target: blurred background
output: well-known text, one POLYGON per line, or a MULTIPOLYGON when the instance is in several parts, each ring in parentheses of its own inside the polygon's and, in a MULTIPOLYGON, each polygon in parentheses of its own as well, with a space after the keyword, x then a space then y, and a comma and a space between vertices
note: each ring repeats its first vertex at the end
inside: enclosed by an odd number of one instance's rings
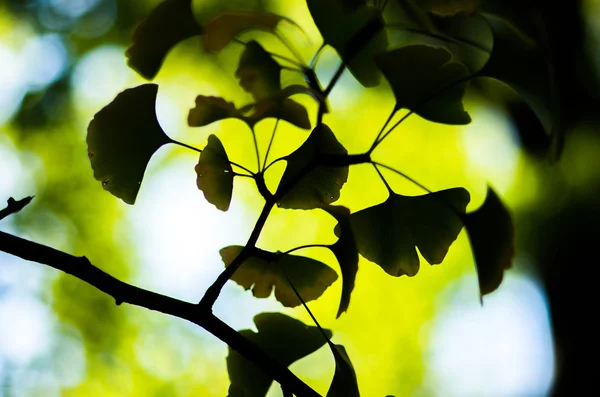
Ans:
MULTIPOLYGON (((521 397, 571 395, 587 365, 578 357, 592 346, 592 278, 587 274, 597 263, 600 173, 598 90, 600 0, 576 0, 552 6, 544 2, 541 13, 558 82, 565 139, 561 160, 553 163, 543 156, 549 146, 543 138, 527 133, 536 120, 518 103, 493 104, 475 88, 465 101, 474 123, 463 127, 437 125, 412 116, 376 151, 374 157, 405 172, 434 191, 462 185, 471 192, 470 212, 483 202, 487 182, 494 187, 514 214, 517 233, 515 267, 506 273, 503 285, 480 304, 474 263, 465 234, 461 234, 441 265, 431 267, 423 261, 418 276, 393 278, 362 258, 349 311, 335 321, 341 286, 340 279, 318 300, 309 304, 323 326, 334 330, 334 342, 344 344, 355 366, 363 396, 521 397)), ((27 209, 2 221, 2 230, 90 259, 95 265, 129 283, 196 303, 223 268, 218 249, 231 244, 244 244, 262 207, 261 199, 249 181, 237 177, 230 211, 223 213, 207 203, 195 184, 197 155, 183 148, 163 147, 151 160, 135 206, 129 206, 109 194, 94 180, 86 153, 86 128, 93 115, 124 89, 145 82, 126 65, 125 52, 136 24, 160 1, 154 0, 1 0, 0 5, 0 200, 36 195, 27 209)), ((192 324, 132 306, 115 306, 113 300, 78 280, 54 270, 0 253, 0 396, 226 396, 229 383, 225 363, 227 346, 192 324)), ((255 163, 250 131, 238 120, 226 120, 201 128, 190 128, 185 121, 197 95, 219 95, 241 106, 250 101, 233 76, 242 48, 233 44, 216 57, 202 52, 197 37, 185 41, 170 53, 155 81, 159 84, 157 115, 164 130, 173 138, 201 148, 210 134, 218 134, 232 160, 252 167, 255 163)), ((346 71, 331 97, 332 112, 324 119, 352 154, 367 149, 395 103, 386 83, 375 89, 364 90, 346 71)), ((283 251, 301 244, 334 242, 333 221, 317 211, 288 211, 275 209, 259 242, 260 248, 283 251)), ((232 1, 194 0, 194 11, 203 21, 225 10, 267 10, 293 18, 306 32, 306 38, 292 30, 285 32, 308 62, 322 41, 303 0, 238 0, 232 1)), ((260 300, 230 281, 216 304, 216 314, 236 329, 254 328, 252 316, 265 311, 281 311, 311 323, 303 309, 284 309, 273 297, 260 300)), ((370 166, 353 167, 339 202, 355 211, 384 201, 386 190, 370 166)), ((324 396, 335 371, 330 352, 325 348, 291 366, 294 372, 324 396)), ((305 140, 309 132, 281 123, 271 159, 289 153, 305 140)), ((333 75, 339 61, 331 49, 324 52, 316 72, 324 83, 333 75)), ((385 174, 398 194, 423 194, 419 189, 391 174, 385 174)), ((275 120, 259 122, 257 132, 263 153, 275 120)), ((338 269, 332 254, 316 248, 302 251, 338 269)), ((267 35, 247 33, 280 54, 287 50, 267 35)), ((300 75, 285 71, 281 79, 285 85, 302 79, 300 75)), ((299 96, 308 109, 314 126, 316 105, 299 96)), ((280 162, 267 182, 274 183, 285 167, 280 162)), ((514 7, 536 6, 536 1, 514 1, 514 7)), ((280 396, 279 386, 273 385, 268 396, 280 396)))

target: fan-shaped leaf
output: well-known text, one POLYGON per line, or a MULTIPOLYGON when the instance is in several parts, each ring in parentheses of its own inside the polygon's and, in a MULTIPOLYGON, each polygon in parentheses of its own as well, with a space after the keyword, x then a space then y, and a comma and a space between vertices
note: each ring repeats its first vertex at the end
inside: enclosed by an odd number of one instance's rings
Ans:
POLYGON ((451 61, 451 54, 445 48, 435 48, 423 45, 411 45, 388 52, 377 57, 377 63, 392 87, 397 103, 397 108, 406 108, 411 110, 428 120, 441 123, 452 124, 466 124, 470 122, 470 117, 463 107, 462 99, 467 85, 463 80, 469 75, 465 66, 457 62, 451 61))
POLYGON ((488 60, 493 46, 493 35, 488 23, 481 15, 476 14, 472 15, 461 13, 447 17, 440 17, 429 13, 407 0, 399 0, 388 5, 385 15, 389 30, 390 40, 395 48, 410 45, 426 45, 438 48, 441 47, 447 49, 452 55, 452 59, 465 65, 471 74, 480 70, 488 60))
POLYGON ((469 193, 464 188, 453 188, 424 195, 411 197, 393 194, 384 202, 357 212, 350 216, 350 221, 360 254, 379 265, 389 274, 396 277, 403 275, 415 276, 419 269, 419 259, 415 249, 416 246, 427 262, 433 265, 442 262, 450 246, 457 237, 464 224, 458 214, 463 214, 470 199, 469 193))
POLYGON ((489 186, 487 196, 482 206, 475 211, 464 216, 464 222, 476 263, 481 297, 496 290, 502 282, 504 270, 511 267, 514 253, 514 225, 510 214, 497 195, 489 186))
POLYGON ((199 127, 207 125, 213 122, 228 118, 236 118, 246 122, 251 128, 260 121, 267 118, 279 118, 301 128, 310 129, 311 126, 308 113, 304 107, 291 99, 284 97, 288 94, 286 90, 282 90, 279 96, 274 98, 264 100, 238 109, 233 103, 229 102, 222 98, 218 97, 198 96, 195 102, 195 107, 191 109, 188 115, 188 125, 194 127, 199 127))
POLYGON ((330 347, 334 355, 336 366, 333 380, 326 397, 360 397, 360 396, 356 374, 351 361, 343 345, 339 345, 329 342, 330 347))
POLYGON ((133 44, 126 50, 126 55, 129 60, 127 64, 146 79, 153 79, 158 72, 167 54, 175 45, 188 38, 202 34, 202 28, 196 21, 191 8, 191 0, 165 0, 154 9, 145 20, 140 23, 133 34, 133 44))
MULTIPOLYGON (((255 249, 252 255, 246 260, 234 274, 231 279, 246 289, 252 289, 253 295, 258 298, 267 298, 275 288, 275 298, 286 307, 294 307, 300 305, 300 301, 289 284, 287 277, 292 282, 305 301, 311 301, 321 296, 324 292, 338 277, 336 272, 321 262, 305 257, 279 253, 273 253, 259 249, 255 249)), ((220 253, 225 266, 229 266, 242 250, 242 246, 229 246, 221 249, 220 253)))
POLYGON ((558 139, 559 114, 553 77, 551 71, 551 65, 541 49, 532 41, 520 33, 515 27, 505 20, 485 13, 485 17, 494 33, 494 41, 492 53, 486 65, 477 75, 483 77, 488 77, 496 79, 507 85, 523 98, 536 114, 548 135, 558 139))
POLYGON ((199 95, 195 101, 195 107, 190 110, 188 117, 188 125, 194 127, 201 127, 223 119, 238 116, 238 112, 234 104, 220 97, 208 96, 199 95))
POLYGON ((220 51, 238 35, 249 30, 262 30, 273 31, 281 21, 286 21, 295 26, 301 30, 301 28, 291 20, 285 17, 274 14, 262 12, 224 12, 206 23, 204 26, 204 33, 203 44, 206 51, 216 53, 220 51))
POLYGON ((281 208, 294 209, 314 209, 333 202, 339 198, 342 186, 347 181, 349 169, 347 165, 342 167, 322 165, 311 167, 322 155, 344 155, 348 152, 337 139, 329 127, 324 124, 319 124, 312 132, 306 141, 295 151, 288 156, 286 169, 279 185, 279 189, 287 190, 278 203, 281 208))
POLYGON ((255 104, 253 113, 247 117, 249 125, 254 125, 259 121, 266 118, 278 118, 298 127, 305 129, 310 129, 311 125, 308 113, 305 107, 291 99, 280 96, 262 101, 255 104))
POLYGON ((172 141, 165 134, 158 122, 155 111, 155 104, 158 88, 157 84, 146 84, 120 92, 111 103, 98 112, 88 126, 87 140, 88 152, 95 179, 102 182, 102 186, 115 196, 120 198, 128 204, 134 204, 143 178, 144 172, 151 157, 161 146, 172 141))
POLYGON ((257 102, 247 108, 253 112, 249 114, 244 114, 244 108, 240 109, 242 117, 250 126, 267 117, 273 117, 285 120, 301 128, 310 129, 310 122, 306 109, 301 105, 286 97, 299 93, 306 93, 308 89, 305 86, 303 91, 299 90, 298 86, 292 86, 282 90, 280 81, 281 67, 257 41, 250 41, 243 52, 235 75, 240 79, 240 84, 244 90, 250 93, 257 102))
POLYGON ((281 71, 281 67, 261 45, 253 40, 248 42, 239 62, 235 75, 240 79, 240 84, 244 90, 250 93, 257 102, 277 95, 281 90, 280 75, 281 71))
MULTIPOLYGON (((249 330, 242 330, 238 332, 255 344, 280 363, 287 367, 296 361, 313 353, 325 344, 326 340, 318 327, 308 326, 297 320, 280 313, 261 313, 253 318, 259 333, 249 330)), ((228 397, 242 396, 247 397, 265 397, 273 380, 252 363, 235 351, 230 348, 227 358, 227 367, 231 384, 228 397)), ((324 330, 327 337, 331 338, 332 334, 330 330, 324 330)))
POLYGON ((338 221, 337 229, 338 241, 329 247, 336 257, 340 266, 343 281, 341 298, 339 308, 337 314, 337 319, 343 312, 347 311, 350 302, 351 294, 354 288, 359 259, 358 254, 358 250, 351 227, 350 220, 350 212, 348 208, 341 206, 337 206, 327 205, 322 208, 338 221))
POLYGON ((227 211, 230 204, 232 195, 234 174, 226 152, 220 140, 214 135, 210 135, 206 146, 201 153, 198 164, 194 167, 197 174, 197 187, 202 190, 207 201, 214 205, 221 211, 227 211))
POLYGON ((380 12, 377 8, 364 5, 364 2, 345 0, 307 0, 307 4, 314 21, 322 35, 325 42, 333 47, 344 61, 355 78, 365 87, 377 86, 380 82, 381 74, 375 65, 374 56, 386 49, 388 44, 387 35, 384 29, 384 22, 380 12), (356 39, 357 34, 370 24, 377 28, 370 41, 365 38, 356 39))

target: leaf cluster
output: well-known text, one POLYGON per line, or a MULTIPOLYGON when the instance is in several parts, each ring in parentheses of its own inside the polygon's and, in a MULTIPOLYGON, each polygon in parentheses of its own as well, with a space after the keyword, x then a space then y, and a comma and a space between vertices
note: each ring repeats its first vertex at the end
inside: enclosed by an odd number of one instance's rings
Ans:
MULTIPOLYGON (((474 0, 398 0, 384 1, 348 0, 307 0, 307 7, 324 40, 309 66, 279 30, 281 23, 302 29, 287 17, 268 13, 226 12, 208 20, 199 20, 192 13, 191 0, 165 0, 138 26, 127 54, 129 65, 148 80, 155 77, 169 51, 184 39, 197 36, 204 52, 217 54, 229 45, 243 45, 235 75, 242 89, 252 95, 253 102, 238 108, 229 99, 199 94, 188 116, 189 126, 202 127, 231 117, 244 121, 254 138, 257 169, 231 161, 223 144, 216 135, 211 135, 202 150, 169 138, 158 122, 154 107, 159 86, 149 83, 125 90, 95 116, 88 128, 88 153, 95 177, 107 191, 131 205, 135 202, 147 164, 154 153, 165 144, 178 144, 201 153, 195 169, 197 187, 218 210, 228 211, 236 177, 252 178, 266 203, 246 246, 223 247, 220 252, 226 269, 202 301, 211 307, 225 281, 232 280, 262 299, 272 294, 283 305, 291 308, 320 297, 339 277, 326 263, 291 253, 305 246, 285 252, 268 252, 255 245, 272 208, 324 211, 337 221, 335 244, 315 246, 330 250, 338 261, 343 285, 337 316, 348 310, 361 256, 381 267, 390 277, 416 276, 420 266, 419 254, 431 265, 442 263, 450 247, 464 227, 472 248, 482 297, 500 286, 504 270, 510 268, 515 247, 512 216, 491 187, 482 206, 472 213, 465 212, 471 195, 462 187, 432 192, 401 172, 376 161, 374 151, 409 115, 416 114, 431 122, 462 125, 472 120, 462 101, 471 81, 492 78, 507 86, 528 103, 551 138, 558 136, 557 115, 541 45, 511 21, 513 11, 494 3, 474 0), (395 98, 394 108, 370 147, 362 153, 350 154, 323 119, 330 110, 327 98, 346 68, 363 87, 375 87, 385 80, 395 98), (352 166, 366 163, 374 167, 389 192, 387 199, 356 212, 334 204, 339 198, 352 166), (280 120, 310 132, 303 144, 290 154, 268 163, 268 156, 280 120), (322 49, 327 45, 338 53, 341 65, 329 84, 323 86, 314 72, 322 49), (424 195, 406 196, 392 189, 379 169, 388 168, 424 188, 424 195), (272 54, 257 41, 243 41, 238 37, 250 30, 267 31, 282 41, 290 54, 272 54), (265 118, 277 119, 271 140, 262 159, 253 126, 265 118), (264 181, 272 164, 285 160, 285 170, 274 192, 267 188, 264 181), (319 107, 314 127, 306 108, 290 97, 307 94, 319 107), (281 86, 282 68, 295 70, 304 76, 305 84, 281 86), (407 114, 392 125, 393 117, 403 108, 407 114)), ((344 347, 330 342, 331 332, 303 324, 279 313, 262 313, 254 319, 259 333, 247 330, 239 332, 286 366, 328 343, 336 362, 336 372, 328 396, 359 396, 353 365, 344 347)), ((231 349, 227 362, 231 382, 229 396, 265 396, 273 378, 231 349)))

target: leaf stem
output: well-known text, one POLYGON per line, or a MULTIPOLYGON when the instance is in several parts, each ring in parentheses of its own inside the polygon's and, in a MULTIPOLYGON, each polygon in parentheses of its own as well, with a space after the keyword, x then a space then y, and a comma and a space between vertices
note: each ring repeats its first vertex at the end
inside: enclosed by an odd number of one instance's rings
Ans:
POLYGON ((384 184, 387 189, 389 194, 393 194, 394 192, 385 178, 379 169, 376 163, 374 162, 371 163, 378 174, 380 178, 384 184))
POLYGON ((398 109, 397 105, 395 104, 393 109, 389 116, 382 127, 381 128, 376 137, 371 147, 368 152, 369 154, 373 151, 376 146, 376 144, 390 122, 395 114, 397 113, 398 109))
POLYGON ((388 130, 379 140, 374 143, 368 153, 372 153, 379 144, 396 128, 409 117, 413 114, 417 112, 425 105, 430 101, 436 97, 442 94, 448 90, 460 84, 465 83, 477 76, 477 74, 471 74, 452 83, 448 85, 434 93, 430 95, 420 102, 415 106, 405 115, 388 130))
POLYGON ((311 318, 320 331, 323 336, 327 342, 331 342, 330 341, 323 329, 314 315, 307 305, 303 298, 301 296, 292 282, 287 275, 284 268, 282 266, 281 268, 283 273, 290 286, 311 318))
POLYGON ((334 88, 346 67, 345 63, 342 61, 338 67, 334 75, 324 91, 324 96, 327 97, 333 89, 334 88))
POLYGON ((323 40, 323 42, 317 50, 313 56, 312 60, 311 60, 309 68, 314 71, 315 68, 319 58, 322 52, 326 45, 326 44, 323 40))
POLYGON ((202 152, 202 149, 199 149, 190 145, 186 144, 182 142, 171 139, 170 142, 181 146, 197 152, 200 153, 202 152))
POLYGON ((280 119, 278 118, 277 117, 271 136, 266 152, 263 164, 263 170, 267 171, 266 170, 266 165, 272 144, 274 140, 274 139, 280 119))
MULTIPOLYGON (((190 149, 199 153, 202 153, 203 150, 175 140, 174 141, 172 138, 170 142, 181 146, 190 149)), ((239 168, 249 173, 251 177, 255 175, 256 174, 247 168, 237 163, 230 160, 228 160, 231 165, 239 168)))
MULTIPOLYGON (((429 193, 432 193, 432 191, 419 182, 414 179, 406 174, 390 166, 374 161, 373 160, 372 164, 377 167, 381 167, 391 171, 399 175, 408 180, 422 189, 429 193)), ((389 190, 389 185, 388 188, 389 190)))
POLYGON ((286 255, 298 250, 309 248, 330 248, 330 246, 329 245, 321 244, 306 244, 308 245, 299 246, 288 250, 284 252, 281 253, 285 255, 286 255))
POLYGON ((286 160, 288 156, 284 156, 279 158, 278 158, 273 161, 268 165, 264 168, 263 172, 265 172, 272 166, 278 162, 286 160))
POLYGON ((254 127, 253 125, 251 129, 253 140, 256 156, 258 171, 256 172, 260 173, 261 171, 261 167, 259 149, 256 134, 254 127))

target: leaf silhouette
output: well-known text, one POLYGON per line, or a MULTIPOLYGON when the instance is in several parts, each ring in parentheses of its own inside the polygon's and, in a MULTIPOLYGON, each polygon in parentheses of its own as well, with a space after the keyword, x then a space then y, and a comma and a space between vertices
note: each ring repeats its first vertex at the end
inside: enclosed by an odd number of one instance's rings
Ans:
MULTIPOLYGON (((275 289, 275 298, 286 307, 294 307, 300 305, 300 301, 289 284, 287 277, 291 281, 306 301, 314 300, 321 296, 324 292, 338 277, 335 271, 321 262, 310 258, 280 253, 274 253, 255 248, 251 256, 246 260, 234 274, 231 279, 246 289, 252 289, 253 295, 258 298, 268 298, 275 289)), ((243 246, 229 246, 219 250, 226 267, 230 265, 242 250, 243 246)))
POLYGON ((278 118, 286 121, 300 128, 307 129, 311 128, 308 112, 302 105, 291 99, 283 97, 284 92, 283 90, 279 96, 256 103, 253 108, 253 113, 247 117, 248 123, 252 125, 265 118, 278 118))
POLYGON ((515 27, 505 20, 485 13, 485 18, 488 22, 494 34, 494 41, 492 53, 489 60, 483 69, 476 76, 493 78, 505 84, 522 97, 535 113, 542 124, 548 136, 558 137, 559 122, 558 118, 560 113, 557 105, 553 79, 550 69, 550 64, 538 46, 530 39, 522 35, 515 27))
POLYGON ((226 118, 237 117, 238 111, 234 104, 220 97, 198 95, 195 101, 195 107, 190 110, 188 117, 188 125, 194 127, 201 127, 226 118))
POLYGON ((465 65, 471 74, 480 70, 488 60, 493 46, 493 33, 486 20, 481 15, 460 13, 452 16, 441 17, 430 13, 411 2, 404 0, 400 0, 387 6, 386 18, 392 39, 394 47, 401 47, 418 44, 447 49, 452 55, 452 59, 465 65))
POLYGON ((235 74, 240 80, 240 84, 244 90, 248 92, 258 101, 275 96, 281 91, 280 77, 281 71, 281 67, 261 45, 253 40, 247 43, 246 47, 241 56, 238 67, 235 74))
POLYGON ((278 24, 282 21, 286 21, 301 30, 300 27, 288 18, 276 14, 261 12, 224 12, 204 24, 204 32, 203 45, 205 50, 209 52, 218 53, 238 35, 249 30, 261 30, 274 31, 278 24))
POLYGON ((133 43, 127 50, 128 65, 146 79, 153 79, 158 72, 167 54, 175 45, 188 38, 202 34, 203 30, 194 17, 191 6, 191 0, 166 0, 161 3, 149 14, 147 18, 138 25, 133 34, 133 43))
POLYGON ((327 205, 322 208, 338 221, 338 225, 336 225, 337 232, 336 233, 339 237, 338 241, 329 247, 335 256, 340 266, 343 282, 341 299, 336 318, 339 318, 342 313, 348 310, 351 295, 355 285, 355 280, 358 269, 358 250, 350 222, 350 212, 348 208, 341 206, 337 206, 327 205))
POLYGON ((471 120, 469 115, 464 109, 462 100, 466 87, 466 82, 460 82, 468 76, 468 72, 465 66, 457 62, 451 61, 451 54, 445 48, 436 48, 423 45, 410 45, 377 56, 377 64, 389 82, 395 96, 398 108, 407 108, 424 118, 431 121, 448 124, 468 124, 471 120))
POLYGON ((152 155, 163 145, 172 141, 164 132, 158 122, 155 111, 155 104, 158 88, 157 84, 144 84, 124 91, 118 94, 114 100, 96 114, 88 126, 87 137, 88 154, 94 174, 95 179, 102 182, 103 188, 128 204, 134 204, 148 163, 152 155))
POLYGON ((302 128, 310 129, 310 123, 306 109, 301 105, 286 97, 300 92, 294 86, 282 90, 280 81, 281 67, 263 47, 257 41, 249 41, 243 53, 235 74, 240 80, 240 84, 244 90, 250 93, 257 103, 248 108, 254 112, 244 118, 252 125, 260 120, 269 117, 280 118, 302 128))
POLYGON ((360 396, 356 374, 351 361, 343 345, 334 344, 329 342, 330 347, 334 355, 336 366, 333 380, 326 397, 358 397, 360 396))
POLYGON ((289 189, 277 203, 281 208, 292 209, 314 209, 333 202, 339 198, 342 186, 347 180, 349 170, 348 166, 331 166, 319 165, 306 172, 307 169, 323 155, 346 155, 347 151, 337 139, 329 127, 323 123, 314 128, 307 140, 295 151, 288 156, 286 169, 279 185, 279 189, 289 189))
MULTIPOLYGON (((306 325, 300 321, 279 313, 261 313, 254 317, 254 321, 259 333, 249 330, 242 330, 238 332, 254 343, 280 363, 286 367, 298 360, 313 353, 325 344, 326 340, 320 330, 316 327, 306 325)), ((265 397, 273 380, 252 363, 235 351, 230 348, 226 361, 231 385, 228 396, 233 397, 241 396, 248 397, 265 397)), ((323 330, 329 339, 332 335, 331 330, 323 330)))
POLYGON ((419 259, 415 249, 416 246, 427 262, 433 265, 442 262, 450 246, 457 237, 464 224, 458 214, 463 214, 470 199, 469 193, 464 188, 453 188, 424 195, 411 197, 393 194, 384 202, 357 212, 349 217, 360 255, 377 264, 390 275, 397 277, 404 275, 411 277, 417 274, 419 267, 419 259))
POLYGON ((511 215, 492 188, 488 187, 487 196, 482 206, 475 211, 464 216, 465 228, 469 239, 476 263, 481 297, 496 290, 502 282, 504 270, 511 267, 514 253, 514 227, 511 215))
POLYGON ((380 12, 377 8, 365 5, 364 2, 345 0, 307 0, 307 5, 315 23, 322 35, 324 42, 333 47, 344 61, 352 74, 363 86, 370 87, 378 85, 381 78, 381 74, 375 64, 375 55, 386 50, 388 43, 387 34, 383 28, 384 22, 380 12), (378 25, 377 31, 372 39, 365 43, 352 42, 353 38, 370 23, 374 23, 378 25))
POLYGON ((210 135, 206 146, 200 154, 199 161, 195 168, 197 175, 197 187, 202 190, 207 201, 214 205, 221 211, 227 211, 230 204, 232 195, 234 174, 226 152, 220 140, 214 135, 210 135))
POLYGON ((308 113, 304 107, 296 102, 286 97, 289 94, 296 94, 293 91, 284 89, 280 92, 278 96, 245 106, 239 109, 232 103, 220 97, 205 96, 199 95, 195 101, 195 107, 191 109, 188 115, 188 125, 192 127, 201 127, 226 118, 236 118, 246 122, 251 128, 260 121, 267 118, 278 118, 286 121, 298 127, 306 129, 310 129, 311 126, 308 113))

